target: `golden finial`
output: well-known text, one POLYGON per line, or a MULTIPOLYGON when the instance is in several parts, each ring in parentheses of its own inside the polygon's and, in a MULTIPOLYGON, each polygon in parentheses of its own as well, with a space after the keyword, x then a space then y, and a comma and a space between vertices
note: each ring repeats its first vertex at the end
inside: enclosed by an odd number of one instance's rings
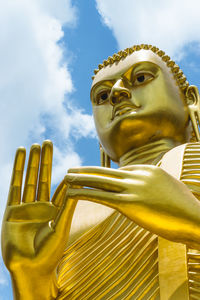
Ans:
POLYGON ((103 64, 99 64, 98 67, 100 69, 104 68, 103 67, 103 64))
POLYGON ((182 72, 181 68, 177 74, 175 74, 175 76, 177 79, 182 77, 183 75, 183 70, 182 72))
POLYGON ((119 61, 121 58, 119 54, 114 54, 113 57, 114 61, 119 61))
POLYGON ((172 69, 172 71, 174 74, 178 73, 180 69, 178 65, 176 64, 175 64, 172 69))
POLYGON ((172 68, 175 64, 176 63, 172 60, 171 60, 166 63, 168 67, 172 68))
POLYGON ((124 51, 122 51, 122 57, 126 57, 128 54, 128 52, 124 51))
POLYGON ((108 60, 109 64, 113 64, 114 62, 114 61, 113 57, 109 56, 111 57, 108 57, 108 60))
POLYGON ((136 45, 136 51, 138 51, 142 49, 141 46, 142 45, 136 45))
POLYGON ((103 61, 103 66, 106 66, 110 63, 106 60, 103 61))
POLYGON ((152 50, 155 54, 158 50, 158 48, 154 46, 151 48, 151 52, 152 50))
POLYGON ((148 50, 153 46, 145 44, 144 45, 143 49, 148 50))
POLYGON ((133 48, 128 48, 127 51, 129 55, 133 53, 134 52, 133 48))
POLYGON ((184 74, 182 77, 178 79, 178 81, 181 85, 182 84, 186 82, 186 78, 184 74))
POLYGON ((161 57, 165 55, 165 52, 161 50, 160 50, 156 53, 161 57))
POLYGON ((170 60, 170 57, 168 55, 164 55, 162 58, 163 61, 166 62, 170 60))

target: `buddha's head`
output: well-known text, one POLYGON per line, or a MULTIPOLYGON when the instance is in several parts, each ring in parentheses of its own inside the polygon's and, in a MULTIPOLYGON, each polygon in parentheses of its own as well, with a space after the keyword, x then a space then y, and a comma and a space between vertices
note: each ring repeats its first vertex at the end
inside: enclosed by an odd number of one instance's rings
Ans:
POLYGON ((101 143, 106 153, 115 161, 119 161, 120 157, 132 149, 137 148, 149 143, 163 139, 168 139, 175 145, 187 142, 191 137, 192 128, 190 120, 193 118, 192 123, 197 123, 194 110, 198 107, 199 96, 197 88, 189 85, 183 73, 177 65, 162 51, 155 47, 147 45, 140 45, 125 50, 115 54, 103 63, 95 73, 91 90, 91 97, 93 108, 93 114, 98 135, 101 143))

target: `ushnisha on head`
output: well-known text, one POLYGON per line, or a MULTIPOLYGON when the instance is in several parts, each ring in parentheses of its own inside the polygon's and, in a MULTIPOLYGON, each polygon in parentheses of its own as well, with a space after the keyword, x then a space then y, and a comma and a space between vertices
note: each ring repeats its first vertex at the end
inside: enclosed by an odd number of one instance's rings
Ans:
POLYGON ((196 139, 199 142, 200 136, 198 126, 200 119, 200 106, 199 93, 197 87, 189 85, 183 72, 175 62, 170 59, 170 57, 156 47, 143 44, 145 45, 137 45, 119 52, 106 60, 94 71, 95 75, 92 82, 91 95, 95 124, 99 138, 104 150, 114 161, 118 161, 122 155, 132 149, 163 139, 171 140, 174 146, 189 141, 191 137, 192 128, 196 139))

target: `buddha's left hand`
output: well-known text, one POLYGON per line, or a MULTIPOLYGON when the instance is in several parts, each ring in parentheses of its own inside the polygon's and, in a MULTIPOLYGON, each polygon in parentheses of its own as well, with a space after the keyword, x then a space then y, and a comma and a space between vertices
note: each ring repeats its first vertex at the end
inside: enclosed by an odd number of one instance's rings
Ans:
POLYGON ((191 247, 200 249, 200 203, 183 183, 177 180, 160 168, 149 165, 136 165, 123 170, 98 167, 85 167, 70 169, 69 174, 65 176, 65 181, 71 185, 67 193, 69 198, 78 200, 80 199, 87 200, 105 205, 118 210, 136 223, 152 232, 170 240, 187 244, 191 247), (72 186, 80 186, 80 188, 74 188, 72 186))

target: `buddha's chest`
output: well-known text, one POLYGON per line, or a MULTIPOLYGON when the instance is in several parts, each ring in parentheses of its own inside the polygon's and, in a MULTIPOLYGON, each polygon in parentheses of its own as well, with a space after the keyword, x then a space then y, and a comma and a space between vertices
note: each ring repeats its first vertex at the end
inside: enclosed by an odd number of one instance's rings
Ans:
POLYGON ((125 217, 115 212, 100 224, 81 237, 66 250, 58 270, 59 276, 59 281, 58 281, 60 293, 58 299, 89 299, 93 300, 100 299, 161 299, 183 300, 196 299, 200 299, 200 255, 195 251, 187 250, 185 246, 180 244, 169 242, 154 235, 138 226, 125 217), (198 298, 192 298, 194 294, 198 298))
POLYGON ((158 241, 157 237, 136 225, 125 217, 116 212, 95 228, 86 234, 66 250, 65 255, 58 271, 59 275, 60 295, 58 299, 139 299, 159 299, 159 282, 158 259, 158 241))

